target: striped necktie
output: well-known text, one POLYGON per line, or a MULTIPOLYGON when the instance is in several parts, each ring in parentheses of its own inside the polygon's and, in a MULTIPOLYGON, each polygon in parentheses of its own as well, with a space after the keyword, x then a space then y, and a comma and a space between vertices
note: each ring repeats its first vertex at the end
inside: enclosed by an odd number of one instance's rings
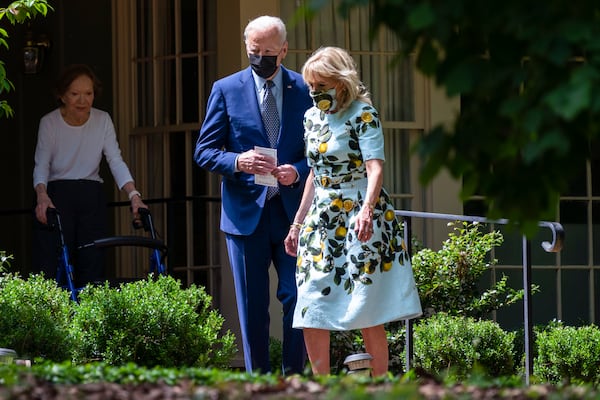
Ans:
MULTIPOLYGON (((269 141, 271 147, 274 148, 276 147, 280 126, 280 122, 275 99, 271 89, 274 84, 272 80, 266 80, 264 87, 263 100, 261 106, 261 112, 262 118, 269 141)), ((267 189, 267 198, 268 200, 275 196, 278 192, 278 187, 273 187, 269 186, 267 189)))
POLYGON ((274 148, 276 145, 279 133, 280 123, 275 99, 271 89, 274 84, 270 79, 265 82, 263 98, 261 108, 261 112, 263 121, 269 140, 270 146, 274 148))

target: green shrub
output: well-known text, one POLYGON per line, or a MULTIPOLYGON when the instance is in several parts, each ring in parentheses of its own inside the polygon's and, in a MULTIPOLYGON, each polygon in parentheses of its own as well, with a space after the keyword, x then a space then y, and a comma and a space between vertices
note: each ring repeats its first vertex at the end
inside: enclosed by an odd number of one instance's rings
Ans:
POLYGON ((70 359, 70 351, 72 344, 69 334, 69 328, 73 311, 69 294, 57 286, 53 280, 44 279, 42 275, 32 275, 26 281, 14 273, 8 273, 0 276, 0 347, 14 349, 20 357, 26 357, 30 358, 41 357, 55 361, 62 361, 70 359))
POLYGON ((484 375, 495 377, 514 374, 513 344, 515 333, 503 331, 498 324, 492 321, 446 315, 441 312, 429 318, 424 319, 415 324, 414 333, 414 365, 441 377, 445 376, 451 379, 463 379, 469 376, 475 370, 484 375))
POLYGON ((156 279, 148 279, 121 285, 119 289, 112 289, 108 285, 85 288, 80 294, 80 302, 73 320, 72 332, 77 344, 74 350, 74 358, 76 362, 87 362, 93 360, 101 360, 109 364, 116 365, 132 362, 144 366, 174 366, 223 367, 228 366, 235 352, 234 336, 230 332, 220 335, 223 319, 216 311, 210 309, 212 300, 202 287, 192 286, 186 289, 182 289, 179 282, 171 277, 160 276, 156 279))
POLYGON ((552 383, 557 383, 561 382, 578 384, 583 383, 592 383, 596 385, 600 384, 600 329, 594 325, 579 327, 564 326, 560 324, 554 324, 551 328, 538 333, 536 342, 537 348, 537 355, 534 362, 534 375, 552 383))
MULTIPOLYGON (((487 271, 490 266, 495 264, 498 260, 490 259, 489 253, 493 248, 502 244, 504 238, 500 232, 494 231, 483 234, 479 229, 481 225, 477 223, 458 222, 448 224, 455 227, 438 252, 426 248, 419 251, 412 257, 412 265, 425 317, 432 315, 438 312, 443 312, 453 315, 463 315, 481 319, 493 311, 512 304, 523 298, 523 290, 515 290, 507 286, 507 278, 505 275, 492 287, 481 294, 477 286, 483 273, 487 271)), ((533 287, 534 292, 539 288, 533 287)))

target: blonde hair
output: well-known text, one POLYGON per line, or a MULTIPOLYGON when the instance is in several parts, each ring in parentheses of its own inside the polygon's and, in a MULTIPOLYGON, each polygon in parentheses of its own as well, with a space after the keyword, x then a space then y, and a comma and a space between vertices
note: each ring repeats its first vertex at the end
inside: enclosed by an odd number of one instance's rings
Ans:
POLYGON ((246 42, 249 35, 251 31, 266 31, 275 27, 282 44, 287 40, 287 32, 285 24, 281 19, 277 17, 264 15, 265 16, 260 16, 250 21, 247 25, 244 31, 244 42, 246 42))
POLYGON ((323 79, 334 80, 343 86, 343 90, 337 92, 337 98, 339 105, 339 111, 348 107, 352 101, 359 100, 371 105, 372 102, 368 91, 358 75, 356 64, 354 60, 347 51, 338 47, 329 46, 320 48, 313 53, 305 63, 302 68, 302 75, 305 81, 307 81, 317 76, 323 79))

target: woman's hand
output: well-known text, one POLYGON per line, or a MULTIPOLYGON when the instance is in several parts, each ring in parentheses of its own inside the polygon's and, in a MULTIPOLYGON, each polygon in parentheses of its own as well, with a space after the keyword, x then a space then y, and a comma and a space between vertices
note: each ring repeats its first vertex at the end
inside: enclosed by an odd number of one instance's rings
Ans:
POLYGON ((131 206, 130 208, 134 218, 134 220, 140 218, 139 211, 138 213, 139 208, 148 208, 146 204, 142 201, 141 193, 137 190, 133 181, 131 181, 122 186, 122 190, 124 190, 130 200, 131 206))
POLYGON ((39 222, 45 225, 48 223, 46 213, 48 208, 55 208, 52 202, 47 193, 39 193, 37 196, 37 204, 35 210, 36 217, 39 222))
POLYGON ((372 205, 365 203, 357 215, 357 218, 355 224, 355 231, 357 236, 360 241, 364 242, 368 240, 372 237, 373 233, 373 213, 374 209, 372 205))
POLYGON ((298 242, 300 227, 296 224, 291 225, 287 236, 284 241, 285 250, 288 255, 295 257, 297 256, 298 242))
POLYGON ((374 220, 373 216, 374 212, 374 208, 378 201, 378 198, 381 191, 383 179, 383 160, 377 159, 370 159, 365 161, 368 182, 366 193, 363 195, 364 203, 357 216, 355 224, 355 232, 359 240, 364 242, 372 238, 373 234, 373 228, 374 220))
POLYGON ((135 220, 140 218, 139 211, 138 213, 139 208, 147 208, 149 207, 145 204, 140 196, 136 195, 131 198, 131 210, 135 220))

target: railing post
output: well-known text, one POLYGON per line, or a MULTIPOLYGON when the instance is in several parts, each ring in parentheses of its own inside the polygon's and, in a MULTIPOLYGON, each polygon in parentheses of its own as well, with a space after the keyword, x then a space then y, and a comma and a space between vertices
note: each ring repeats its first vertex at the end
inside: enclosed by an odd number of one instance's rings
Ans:
MULTIPOLYGON (((410 319, 405 319, 405 352, 406 350, 405 369, 407 373, 411 369, 413 358, 414 353, 413 338, 413 321, 410 319)), ((405 242, 407 252, 411 261, 411 269, 412 267, 412 221, 410 217, 404 217, 403 220, 404 232, 404 236, 403 238, 405 242)))
POLYGON ((405 366, 405 371, 408 372, 412 368, 412 364, 414 355, 413 336, 413 320, 409 319, 405 319, 405 347, 406 351, 405 366))
POLYGON ((533 362, 532 339, 533 334, 531 314, 532 314, 531 297, 531 242, 523 235, 523 285, 524 291, 523 304, 524 308, 523 312, 524 316, 524 340, 525 362, 525 380, 526 385, 530 385, 530 377, 533 372, 533 362))

